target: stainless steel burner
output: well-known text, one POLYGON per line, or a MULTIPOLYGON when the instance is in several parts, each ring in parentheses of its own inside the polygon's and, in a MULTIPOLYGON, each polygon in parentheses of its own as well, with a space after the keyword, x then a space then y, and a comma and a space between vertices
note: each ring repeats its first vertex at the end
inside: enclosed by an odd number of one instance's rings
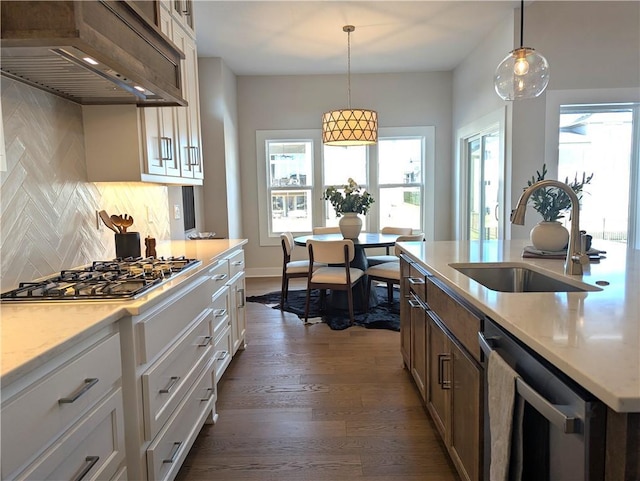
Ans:
POLYGON ((18 288, 1 294, 0 298, 3 302, 26 301, 92 300, 132 299, 153 287, 160 284, 173 275, 200 264, 199 260, 182 257, 158 258, 119 259, 103 261, 94 261, 91 265, 76 269, 64 270, 58 274, 40 280, 20 283, 18 288))

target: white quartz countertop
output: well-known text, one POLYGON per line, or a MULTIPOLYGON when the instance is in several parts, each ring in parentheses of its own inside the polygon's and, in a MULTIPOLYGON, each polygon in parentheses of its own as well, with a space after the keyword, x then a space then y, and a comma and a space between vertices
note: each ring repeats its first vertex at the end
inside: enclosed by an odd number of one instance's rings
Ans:
POLYGON ((640 412, 640 250, 628 249, 624 246, 594 240, 594 248, 608 251, 606 257, 597 262, 592 262, 582 276, 563 276, 564 260, 522 258, 522 249, 529 241, 490 241, 486 242, 462 241, 424 242, 401 243, 404 252, 426 267, 428 271, 447 285, 461 297, 484 313, 614 410, 620 412, 640 412), (468 262, 515 262, 529 264, 554 276, 561 276, 595 286, 598 281, 609 282, 601 290, 585 292, 509 293, 493 291, 454 269, 449 264, 468 262))
POLYGON ((217 239, 209 240, 167 241, 159 243, 156 248, 159 257, 180 256, 201 260, 202 264, 183 273, 176 274, 168 281, 148 291, 139 298, 126 301, 58 301, 27 303, 1 303, 0 308, 1 321, 0 325, 1 343, 0 376, 3 384, 7 384, 39 366, 76 343, 90 336, 107 325, 125 316, 140 314, 163 299, 182 285, 193 276, 230 252, 247 243, 246 239, 217 239))

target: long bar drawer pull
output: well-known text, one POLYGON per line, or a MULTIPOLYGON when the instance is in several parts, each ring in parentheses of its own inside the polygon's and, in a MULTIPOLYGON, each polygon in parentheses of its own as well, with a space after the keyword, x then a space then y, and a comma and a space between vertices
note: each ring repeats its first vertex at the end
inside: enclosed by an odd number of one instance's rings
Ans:
POLYGON ((164 388, 159 390, 160 395, 161 394, 166 394, 170 393, 173 388, 180 378, 181 377, 176 376, 172 376, 168 385, 164 388))
POLYGON ((550 422, 568 434, 581 432, 581 420, 573 416, 571 412, 563 412, 569 409, 569 406, 557 405, 553 404, 541 395, 530 386, 521 378, 517 376, 516 381, 516 391, 520 396, 550 422))
POLYGON ((77 476, 72 479, 72 481, 81 481, 88 473, 99 460, 99 456, 87 456, 85 459, 85 463, 82 468, 79 472, 77 476))
POLYGON ((227 278, 227 274, 219 274, 215 276, 213 276, 213 278, 214 280, 219 281, 223 280, 227 278))
POLYGON ((204 338, 204 342, 200 344, 197 345, 197 347, 205 347, 209 345, 210 344, 212 340, 212 336, 205 336, 204 338))
POLYGON ((59 404, 73 403, 74 402, 88 391, 93 386, 98 383, 99 379, 97 378, 86 378, 84 381, 85 384, 69 397, 58 399, 59 404))
POLYGON ((233 264, 231 265, 236 266, 242 266, 244 263, 244 261, 235 261, 231 263, 233 264))
POLYGON ((214 311, 214 317, 217 318, 224 317, 227 313, 227 309, 218 309, 214 311))
POLYGON ((241 303, 236 307, 241 308, 247 307, 246 306, 245 289, 241 288, 243 289, 238 289, 237 294, 238 295, 239 293, 241 303))
POLYGON ((204 402, 211 400, 211 399, 214 395, 214 389, 212 388, 207 388, 208 394, 208 396, 204 398, 200 398, 199 401, 204 402))
POLYGON ((425 281, 423 278, 419 278, 409 277, 408 280, 409 283, 413 285, 421 285, 425 283, 425 281))
POLYGON ((438 383, 443 390, 447 390, 451 389, 451 381, 445 378, 445 368, 444 363, 450 361, 450 357, 449 354, 438 354, 438 383))
POLYGON ((216 359, 219 360, 224 360, 228 355, 228 351, 221 351, 220 356, 216 359))
MULTIPOLYGON (((568 434, 581 432, 581 419, 576 417, 570 411, 568 406, 553 404, 545 398, 518 376, 516 379, 516 392, 528 403, 550 422, 568 434)), ((487 359, 493 350, 491 343, 499 340, 499 338, 486 338, 481 331, 478 335, 480 346, 487 359)))
POLYGON ((175 462, 175 460, 179 452, 182 442, 174 442, 173 445, 169 458, 165 459, 163 459, 163 463, 171 463, 175 462))

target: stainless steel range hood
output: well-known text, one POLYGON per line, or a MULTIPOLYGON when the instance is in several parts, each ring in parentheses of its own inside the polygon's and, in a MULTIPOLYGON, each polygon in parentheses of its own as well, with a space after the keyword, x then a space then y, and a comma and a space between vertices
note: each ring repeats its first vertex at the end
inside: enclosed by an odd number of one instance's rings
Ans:
MULTIPOLYGON (((2 74, 81 104, 136 104, 140 106, 171 106, 188 105, 182 94, 180 60, 185 57, 134 2, 97 0, 71 2, 63 1, 11 1, 3 0, 0 4, 2 18, 1 27, 1 49, 0 68, 2 74)), ((157 2, 146 2, 157 7, 157 2)))

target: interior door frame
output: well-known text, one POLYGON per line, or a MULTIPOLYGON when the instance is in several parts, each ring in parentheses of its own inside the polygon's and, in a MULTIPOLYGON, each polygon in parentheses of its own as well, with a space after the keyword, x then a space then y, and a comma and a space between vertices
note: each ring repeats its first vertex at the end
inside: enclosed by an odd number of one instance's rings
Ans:
POLYGON ((499 147, 498 162, 499 166, 498 209, 498 239, 505 239, 505 233, 506 206, 505 197, 505 181, 507 172, 505 143, 506 113, 506 106, 458 129, 456 135, 456 150, 454 179, 456 188, 455 223, 455 239, 460 240, 469 240, 469 218, 468 214, 469 206, 468 174, 469 170, 468 147, 470 140, 487 133, 498 130, 499 147))

